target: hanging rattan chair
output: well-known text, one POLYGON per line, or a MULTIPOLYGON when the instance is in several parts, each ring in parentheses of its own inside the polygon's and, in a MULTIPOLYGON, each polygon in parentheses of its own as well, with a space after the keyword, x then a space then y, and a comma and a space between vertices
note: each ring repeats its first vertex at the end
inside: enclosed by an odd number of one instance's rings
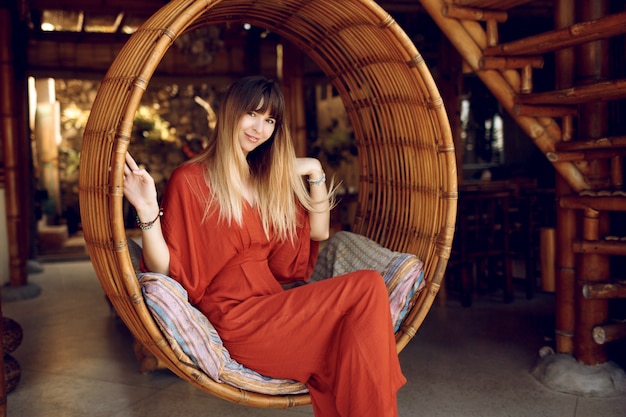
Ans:
POLYGON ((134 118, 142 96, 156 68, 173 41, 186 30, 206 24, 247 23, 272 31, 296 45, 323 70, 341 97, 354 130, 360 166, 357 214, 351 231, 371 238, 388 249, 416 254, 424 263, 426 288, 417 294, 414 305, 396 335, 398 352, 403 349, 422 323, 440 287, 449 257, 455 225, 457 201, 457 176, 454 150, 449 123, 439 92, 425 63, 413 44, 389 14, 370 0, 256 0, 172 0, 151 17, 129 40, 112 64, 99 89, 86 127, 81 155, 79 185, 82 225, 89 255, 104 290, 119 315, 137 340, 174 373, 203 390, 229 401, 259 407, 288 407, 311 403, 309 395, 269 395, 246 391, 199 375, 197 369, 177 359, 147 308, 130 258, 124 224, 122 187, 124 158, 129 145, 134 118))

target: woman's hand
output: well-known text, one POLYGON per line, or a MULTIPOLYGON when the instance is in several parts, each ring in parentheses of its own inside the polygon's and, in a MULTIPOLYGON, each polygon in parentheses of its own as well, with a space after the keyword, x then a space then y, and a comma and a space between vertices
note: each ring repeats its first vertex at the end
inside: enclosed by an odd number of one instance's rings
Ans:
POLYGON ((128 152, 126 155, 126 163, 124 167, 124 179, 123 186, 124 195, 134 207, 142 221, 148 221, 155 218, 159 212, 159 208, 155 183, 151 175, 144 169, 140 169, 136 162, 128 152))
POLYGON ((313 206, 315 210, 309 211, 310 229, 310 236, 312 240, 320 241, 328 239, 330 232, 330 207, 328 191, 326 186, 325 175, 320 161, 314 158, 308 157, 304 158, 296 158, 296 169, 298 174, 302 176, 307 176, 307 180, 309 184, 309 191, 313 206))
POLYGON ((142 253, 145 266, 151 271, 169 275, 170 254, 162 232, 160 221, 161 210, 159 206, 154 178, 144 169, 140 169, 134 159, 127 152, 124 170, 124 178, 123 187, 124 195, 135 208, 138 218, 138 222, 147 223, 142 228, 142 253))
POLYGON ((296 158, 296 169, 298 174, 302 176, 307 176, 309 180, 313 180, 321 178, 324 174, 324 172, 321 163, 318 159, 310 157, 305 157, 301 158, 296 158))

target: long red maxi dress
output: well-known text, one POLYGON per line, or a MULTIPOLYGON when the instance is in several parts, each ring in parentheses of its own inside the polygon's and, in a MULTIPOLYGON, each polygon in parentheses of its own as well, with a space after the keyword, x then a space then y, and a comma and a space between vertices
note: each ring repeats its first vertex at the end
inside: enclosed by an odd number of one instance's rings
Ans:
POLYGON ((175 170, 170 179, 163 200, 162 228, 170 251, 170 275, 187 289, 190 302, 206 315, 215 327, 233 358, 245 366, 267 376, 292 379, 304 382, 310 392, 315 415, 321 417, 397 417, 396 391, 407 381, 401 372, 394 339, 387 291, 380 273, 373 271, 360 271, 286 290, 280 285, 297 280, 307 280, 311 274, 317 258, 319 243, 310 240, 308 217, 303 209, 296 243, 266 238, 258 212, 248 205, 244 208, 243 227, 217 220, 217 214, 213 213, 206 217, 205 208, 209 193, 203 177, 203 167, 196 163, 183 165, 175 170))

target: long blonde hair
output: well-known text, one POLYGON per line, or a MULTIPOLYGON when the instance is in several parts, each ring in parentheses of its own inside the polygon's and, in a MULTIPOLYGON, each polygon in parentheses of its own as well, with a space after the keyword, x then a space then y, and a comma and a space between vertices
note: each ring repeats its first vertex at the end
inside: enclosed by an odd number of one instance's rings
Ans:
MULTIPOLYGON (((255 207, 260 213, 265 233, 269 239, 272 231, 280 240, 293 239, 296 232, 298 203, 308 210, 314 210, 314 204, 302 179, 297 173, 295 164, 296 158, 294 147, 285 116, 285 99, 277 83, 270 79, 260 76, 252 76, 240 79, 229 87, 219 108, 217 122, 207 149, 202 154, 190 161, 203 163, 205 167, 205 180, 212 194, 204 216, 217 209, 220 220, 242 225, 245 200, 243 194, 245 181, 249 178, 254 195, 255 207), (242 115, 252 111, 262 113, 268 111, 275 120, 275 130, 269 139, 246 156, 242 150, 236 135, 236 130, 242 115)), ((331 187, 328 197, 334 203, 332 187, 331 187)))

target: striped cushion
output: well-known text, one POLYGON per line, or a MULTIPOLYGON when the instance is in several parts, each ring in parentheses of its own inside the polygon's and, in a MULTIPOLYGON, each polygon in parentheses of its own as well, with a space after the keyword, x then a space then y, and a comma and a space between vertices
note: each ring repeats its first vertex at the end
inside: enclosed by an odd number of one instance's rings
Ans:
POLYGON ((318 260, 312 275, 311 282, 360 270, 376 270, 382 275, 388 289, 390 301, 390 309, 394 326, 394 332, 398 330, 404 318, 414 302, 416 293, 422 289, 424 285, 423 279, 424 275, 423 264, 415 255, 388 250, 372 240, 360 235, 345 231, 341 231, 334 234, 320 252, 318 260))
POLYGON ((139 279, 146 303, 153 316, 179 360, 189 363, 203 371, 215 381, 227 383, 236 387, 256 392, 274 395, 279 394, 294 394, 308 392, 304 384, 292 380, 266 377, 243 366, 231 358, 215 329, 205 316, 188 302, 187 292, 178 282, 164 275, 153 273, 140 273, 139 279))

